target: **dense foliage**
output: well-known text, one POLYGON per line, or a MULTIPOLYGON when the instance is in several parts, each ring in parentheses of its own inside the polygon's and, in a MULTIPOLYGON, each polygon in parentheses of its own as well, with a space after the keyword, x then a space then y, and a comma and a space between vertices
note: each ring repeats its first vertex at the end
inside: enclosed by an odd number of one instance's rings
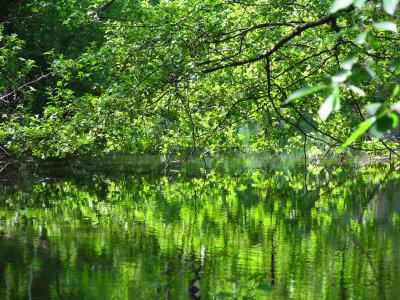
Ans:
POLYGON ((340 150, 348 146, 354 149, 395 151, 398 146, 396 136, 389 133, 398 126, 399 69, 398 0, 371 1, 355 0, 318 1, 281 1, 245 0, 241 1, 201 0, 152 1, 46 0, 18 0, 0 5, 0 107, 1 111, 0 146, 4 153, 18 154, 26 153, 41 157, 88 153, 99 154, 114 152, 153 152, 186 156, 199 151, 210 154, 231 149, 250 152, 321 148, 340 150))

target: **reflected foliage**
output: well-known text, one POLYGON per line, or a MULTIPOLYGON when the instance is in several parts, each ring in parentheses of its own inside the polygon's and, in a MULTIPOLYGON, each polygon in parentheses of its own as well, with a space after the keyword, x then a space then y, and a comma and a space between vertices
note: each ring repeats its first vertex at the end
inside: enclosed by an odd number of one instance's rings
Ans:
POLYGON ((94 299, 151 299, 157 296, 184 300, 194 295, 206 299, 218 298, 261 299, 267 295, 272 298, 355 298, 360 299, 395 298, 400 274, 399 250, 400 240, 399 206, 400 176, 395 165, 371 162, 362 167, 357 163, 332 163, 307 171, 301 161, 278 158, 221 157, 212 161, 194 161, 183 166, 180 173, 164 169, 157 159, 131 158, 110 159, 102 162, 70 161, 20 164, 13 162, 1 174, 1 200, 0 271, 4 279, 0 284, 0 296, 5 299, 16 299, 25 297, 71 299, 84 297, 94 299), (192 294, 187 290, 194 287, 199 290, 192 294))

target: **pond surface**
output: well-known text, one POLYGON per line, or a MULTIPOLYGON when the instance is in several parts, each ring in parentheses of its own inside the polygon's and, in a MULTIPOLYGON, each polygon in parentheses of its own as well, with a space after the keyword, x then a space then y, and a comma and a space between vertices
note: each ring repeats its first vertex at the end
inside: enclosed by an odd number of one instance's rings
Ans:
POLYGON ((116 159, 32 162, 15 161, 1 165, 0 188, 0 299, 216 299, 220 298, 255 299, 399 299, 400 273, 400 183, 398 167, 378 163, 362 165, 357 162, 333 162, 323 166, 302 160, 274 157, 265 158, 231 157, 226 156, 211 160, 199 160, 165 169, 163 163, 156 158, 120 157, 116 159))

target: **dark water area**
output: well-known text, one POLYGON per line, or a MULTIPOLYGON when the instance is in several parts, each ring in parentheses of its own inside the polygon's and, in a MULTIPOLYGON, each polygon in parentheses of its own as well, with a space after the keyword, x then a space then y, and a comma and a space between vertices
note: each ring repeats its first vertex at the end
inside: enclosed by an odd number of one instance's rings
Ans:
POLYGON ((200 159, 165 168, 165 163, 160 157, 126 157, 97 160, 15 161, 0 164, 0 299, 303 299, 399 299, 400 273, 400 173, 396 164, 374 163, 360 160, 321 162, 287 157, 262 157, 226 156, 204 160, 200 159))

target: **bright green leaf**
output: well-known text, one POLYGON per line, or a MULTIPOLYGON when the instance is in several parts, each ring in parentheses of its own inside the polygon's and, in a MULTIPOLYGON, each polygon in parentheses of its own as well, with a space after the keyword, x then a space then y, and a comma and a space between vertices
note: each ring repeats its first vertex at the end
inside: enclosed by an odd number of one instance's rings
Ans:
POLYGON ((341 71, 337 74, 338 75, 332 76, 332 82, 340 83, 345 81, 347 78, 347 72, 343 70, 341 71))
POLYGON ((353 4, 356 8, 361 9, 363 6, 365 2, 365 0, 354 0, 353 3, 353 4))
POLYGON ((353 65, 356 63, 357 63, 357 59, 353 56, 355 55, 351 55, 345 59, 342 63, 342 68, 347 71, 350 71, 351 70, 353 65))
POLYGON ((353 85, 351 85, 349 86, 350 90, 351 90, 361 96, 361 97, 365 96, 365 92, 361 89, 353 85))
MULTIPOLYGON (((393 98, 394 97, 397 96, 400 91, 400 85, 398 84, 397 84, 394 89, 392 93, 393 98)), ((399 103, 398 101, 397 103, 399 103)))
POLYGON ((320 107, 318 111, 318 115, 320 116, 321 120, 325 121, 332 112, 340 109, 340 102, 339 89, 335 89, 335 90, 332 94, 328 96, 320 107))
POLYGON ((363 44, 366 40, 368 34, 368 30, 367 30, 365 31, 364 31, 357 35, 358 36, 354 39, 354 43, 358 45, 363 44))
POLYGON ((331 7, 329 11, 330 13, 334 13, 342 9, 346 9, 348 7, 352 4, 354 0, 335 0, 331 7))
POLYGON ((369 129, 374 123, 376 119, 375 115, 374 117, 368 119, 361 123, 358 127, 350 136, 342 145, 341 147, 342 151, 344 149, 357 139, 357 138, 369 129))
POLYGON ((398 121, 399 123, 398 117, 395 113, 391 113, 390 116, 392 119, 393 120, 392 125, 392 129, 395 129, 398 125, 398 121))
POLYGON ((398 32, 397 27, 395 23, 391 22, 384 21, 384 22, 377 23, 373 24, 373 28, 374 27, 378 29, 387 31, 391 31, 395 33, 397 33, 398 32))
POLYGON ((385 11, 389 14, 393 15, 399 2, 399 0, 382 0, 383 7, 385 11))

